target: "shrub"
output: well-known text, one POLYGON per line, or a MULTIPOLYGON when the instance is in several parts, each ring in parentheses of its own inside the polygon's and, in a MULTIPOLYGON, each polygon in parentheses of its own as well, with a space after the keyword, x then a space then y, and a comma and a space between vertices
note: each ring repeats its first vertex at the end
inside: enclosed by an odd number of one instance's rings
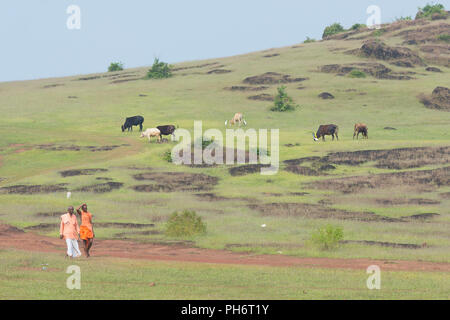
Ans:
POLYGON ((349 29, 353 30, 357 30, 361 28, 365 28, 366 26, 365 24, 361 24, 357 23, 355 24, 349 29))
POLYGON ((411 18, 413 17, 409 16, 404 17, 402 16, 398 18, 395 18, 395 21, 409 21, 413 19, 411 18))
POLYGON ((166 225, 166 235, 174 237, 188 237, 202 234, 206 233, 206 224, 203 222, 201 217, 197 215, 195 211, 184 210, 182 213, 174 212, 170 217, 166 225))
POLYGON ((155 79, 168 78, 172 76, 171 69, 171 67, 166 63, 161 61, 160 62, 158 58, 155 58, 154 62, 151 69, 150 68, 147 74, 147 78, 155 79))
POLYGON ((448 34, 442 34, 438 36, 437 39, 445 42, 450 42, 450 35, 448 34))
POLYGON ((349 74, 349 77, 354 78, 365 78, 366 76, 366 74, 362 71, 356 69, 352 70, 349 74))
POLYGON ((170 163, 172 162, 172 159, 171 150, 167 150, 169 151, 164 152, 163 157, 163 159, 170 163))
POLYGON ((307 37, 306 40, 305 39, 303 43, 311 43, 317 41, 315 39, 307 37))
POLYGON ((429 18, 430 19, 437 15, 443 17, 445 17, 447 14, 442 4, 430 4, 430 3, 425 6, 426 7, 420 8, 420 6, 416 15, 415 19, 425 18, 429 18))
POLYGON ((121 71, 123 70, 123 64, 119 62, 112 62, 108 68, 108 72, 121 71))
POLYGON ((343 229, 340 227, 329 224, 324 227, 319 228, 312 234, 311 238, 312 242, 316 245, 321 249, 326 250, 330 250, 334 249, 338 247, 340 242, 344 238, 343 229))
POLYGON ((335 23, 331 25, 326 27, 324 30, 322 37, 323 39, 332 35, 345 31, 345 30, 341 24, 339 23, 335 23))
POLYGON ((274 106, 269 110, 274 111, 282 112, 286 111, 290 111, 294 110, 297 106, 293 104, 293 101, 291 97, 289 97, 285 91, 286 87, 285 86, 281 86, 277 88, 278 92, 274 100, 274 106))
POLYGON ((382 35, 382 34, 386 32, 386 29, 379 29, 375 30, 372 34, 374 37, 378 37, 382 35))

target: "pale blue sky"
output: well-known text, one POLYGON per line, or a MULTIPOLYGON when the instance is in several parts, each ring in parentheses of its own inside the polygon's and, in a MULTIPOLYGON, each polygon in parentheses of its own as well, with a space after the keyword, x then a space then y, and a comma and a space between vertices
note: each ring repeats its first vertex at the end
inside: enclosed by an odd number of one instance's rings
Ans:
MULTIPOLYGON (((414 16, 419 6, 423 6, 430 1, 412 0, 395 1, 391 0, 343 0, 339 1, 327 0, 304 1, 292 0, 137 0, 0 0, 0 81, 31 79, 53 77, 105 71, 111 61, 121 61, 128 67, 149 66, 155 56, 169 63, 227 56, 300 43, 308 36, 320 40, 324 28, 334 22, 340 22, 347 28, 356 23, 365 23, 368 16, 365 11, 369 5, 378 5, 381 9, 381 23, 387 23, 400 16, 414 16), (73 3, 81 8, 81 30, 68 30, 66 24, 67 17, 66 8, 73 3)), ((443 5, 448 9, 450 0, 440 0, 443 5)))

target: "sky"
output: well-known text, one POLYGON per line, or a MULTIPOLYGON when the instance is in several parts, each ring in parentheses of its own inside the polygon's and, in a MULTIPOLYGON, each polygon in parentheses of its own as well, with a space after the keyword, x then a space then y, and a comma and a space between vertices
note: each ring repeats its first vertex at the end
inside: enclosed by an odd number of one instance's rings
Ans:
MULTIPOLYGON (((155 57, 169 63, 223 57, 300 43, 308 37, 321 39, 324 27, 338 21, 346 28, 356 23, 365 23, 369 15, 365 12, 370 5, 380 6, 381 23, 391 22, 398 16, 415 16, 418 7, 426 5, 431 0, 367 0, 316 0, 312 1, 292 0, 123 0, 0 0, 0 81, 12 81, 65 76, 106 71, 109 63, 119 61, 127 68, 150 66, 155 57), (66 21, 73 15, 66 10, 72 5, 76 5, 80 10, 80 29, 69 29, 66 21)), ((450 8, 450 0, 440 0, 446 8, 450 8)))

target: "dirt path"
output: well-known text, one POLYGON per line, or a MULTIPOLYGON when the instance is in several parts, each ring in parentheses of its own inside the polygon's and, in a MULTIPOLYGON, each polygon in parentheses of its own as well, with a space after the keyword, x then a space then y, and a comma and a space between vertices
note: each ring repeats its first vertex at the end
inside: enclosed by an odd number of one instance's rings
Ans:
MULTIPOLYGON (((249 265, 276 266, 318 268, 349 269, 365 270, 370 265, 374 264, 380 266, 381 270, 400 271, 433 271, 450 272, 450 263, 444 263, 417 261, 391 260, 355 259, 323 258, 304 258, 281 255, 253 255, 242 253, 235 253, 223 250, 202 249, 176 245, 161 245, 135 242, 127 240, 96 240, 91 252, 94 259, 107 256, 134 259, 207 263, 249 265)), ((65 250, 65 244, 63 240, 39 235, 23 231, 5 224, 0 224, 0 249, 14 248, 19 250, 45 252, 57 252, 64 256, 65 250)))

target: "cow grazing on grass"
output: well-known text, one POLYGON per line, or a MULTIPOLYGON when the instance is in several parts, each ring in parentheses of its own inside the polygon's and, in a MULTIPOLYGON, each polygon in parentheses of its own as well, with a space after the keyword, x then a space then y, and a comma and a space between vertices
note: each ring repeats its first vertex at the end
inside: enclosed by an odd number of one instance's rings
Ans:
MULTIPOLYGON (((247 123, 243 118, 243 117, 242 113, 239 112, 234 115, 234 117, 230 120, 230 124, 233 125, 237 123, 239 123, 239 126, 241 126, 241 124, 243 121, 244 125, 247 125, 247 123)), ((228 122, 228 120, 225 121, 225 126, 227 126, 228 122)))
POLYGON ((161 133, 159 129, 155 128, 148 128, 150 129, 146 129, 143 133, 142 131, 140 138, 147 137, 149 141, 150 143, 151 141, 151 137, 157 137, 159 143, 161 140, 161 133))
POLYGON ((125 130, 132 131, 132 127, 135 126, 139 125, 140 129, 142 132, 144 119, 142 116, 134 116, 132 117, 127 117, 124 124, 121 127, 123 133, 125 130))
POLYGON ((337 141, 338 139, 338 126, 333 124, 330 124, 326 125, 320 125, 316 133, 313 132, 313 137, 315 141, 318 141, 319 138, 322 137, 322 140, 325 141, 325 135, 330 135, 332 136, 332 140, 334 140, 334 136, 336 136, 337 141))
POLYGON ((163 126, 159 126, 155 127, 159 130, 160 130, 161 135, 172 135, 172 141, 175 137, 174 132, 176 129, 177 128, 173 125, 164 125, 163 126))
POLYGON ((366 124, 362 123, 356 123, 354 126, 354 130, 353 139, 355 138, 355 134, 356 135, 357 140, 360 132, 364 138, 368 139, 368 128, 366 124))

